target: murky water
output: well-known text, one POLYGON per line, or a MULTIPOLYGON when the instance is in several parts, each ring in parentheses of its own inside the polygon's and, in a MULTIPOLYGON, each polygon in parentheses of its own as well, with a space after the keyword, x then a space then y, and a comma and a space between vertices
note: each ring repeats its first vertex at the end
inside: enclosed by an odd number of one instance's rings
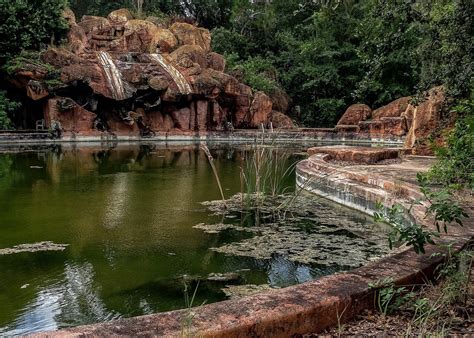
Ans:
MULTIPOLYGON (((338 265, 304 264, 290 260, 282 253, 267 259, 259 259, 216 252, 208 249, 250 239, 254 234, 231 230, 209 234, 192 226, 201 223, 211 224, 221 222, 219 216, 213 216, 200 202, 219 199, 220 195, 207 159, 197 145, 177 146, 144 145, 107 147, 90 146, 76 147, 64 145, 18 152, 0 152, 0 249, 20 244, 47 241, 70 245, 63 251, 54 251, 0 255, 0 335, 23 334, 170 310, 185 307, 184 294, 185 280, 193 289, 199 283, 195 305, 226 299, 222 289, 226 284, 204 280, 211 273, 237 272, 241 276, 238 283, 263 284, 280 287, 302 282, 346 268, 338 265)), ((231 196, 241 190, 239 170, 246 146, 210 145, 226 196, 231 196)), ((358 228, 376 229, 369 217, 319 199, 320 219, 315 220, 319 212, 314 213, 303 229, 311 234, 311 228, 338 223, 356 224, 358 228)), ((331 245, 337 246, 337 236, 343 236, 345 243, 352 235, 340 231, 331 245)), ((290 176, 285 184, 294 187, 294 176, 290 176)), ((291 155, 290 162, 298 159, 302 155, 291 155)), ((327 246, 325 255, 331 254, 327 246)))

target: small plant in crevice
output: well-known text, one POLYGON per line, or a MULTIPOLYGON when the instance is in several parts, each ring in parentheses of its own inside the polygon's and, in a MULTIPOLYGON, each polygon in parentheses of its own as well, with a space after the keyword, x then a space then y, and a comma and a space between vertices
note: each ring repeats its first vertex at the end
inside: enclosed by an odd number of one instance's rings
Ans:
POLYGON ((406 286, 397 287, 394 283, 393 278, 387 277, 388 278, 380 279, 373 283, 369 283, 369 288, 375 290, 375 294, 374 298, 375 304, 379 311, 385 316, 390 314, 397 310, 402 306, 408 303, 413 300, 415 296, 414 292, 408 290, 406 286))
POLYGON ((184 288, 185 310, 185 314, 182 320, 181 327, 181 337, 192 337, 192 330, 193 322, 195 314, 192 310, 199 285, 199 281, 197 284, 190 298, 189 293, 189 285, 184 281, 184 288))

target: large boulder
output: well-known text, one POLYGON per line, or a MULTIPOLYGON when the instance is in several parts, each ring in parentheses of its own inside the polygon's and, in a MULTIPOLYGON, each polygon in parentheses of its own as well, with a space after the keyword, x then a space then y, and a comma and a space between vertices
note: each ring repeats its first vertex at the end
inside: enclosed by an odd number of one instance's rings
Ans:
POLYGON ((162 91, 166 90, 170 86, 170 82, 166 77, 162 76, 154 76, 149 79, 148 80, 148 84, 150 87, 151 88, 157 91, 162 91))
POLYGON ((446 102, 445 93, 445 89, 441 86, 437 87, 434 87, 425 94, 426 99, 415 107, 407 107, 408 112, 409 110, 412 118, 411 127, 407 135, 405 142, 405 147, 413 149, 413 153, 421 155, 429 155, 433 153, 431 146, 431 139, 434 138, 436 143, 442 143, 443 141, 440 136, 434 133, 441 128, 441 122, 442 112, 446 102))
POLYGON ((272 110, 272 101, 264 92, 260 91, 255 94, 252 103, 250 107, 250 116, 249 127, 258 127, 262 124, 266 125, 269 120, 272 110))
POLYGON ((128 52, 147 53, 155 53, 157 48, 157 40, 159 36, 158 28, 152 23, 148 21, 144 20, 134 20, 136 19, 127 21, 124 27, 124 35, 126 42, 126 47, 128 52))
POLYGON ((71 52, 75 54, 82 54, 85 50, 86 49, 88 44, 88 40, 86 34, 84 30, 80 25, 74 24, 75 25, 71 26, 69 31, 67 35, 68 43, 68 47, 71 52))
POLYGON ((205 51, 198 45, 184 45, 172 52, 169 56, 170 61, 176 66, 183 68, 190 68, 197 64, 202 68, 207 68, 207 57, 205 51))
POLYGON ((247 127, 248 123, 248 120, 250 112, 250 107, 252 103, 253 93, 251 88, 245 84, 239 83, 237 93, 238 93, 235 97, 235 109, 233 123, 234 121, 234 126, 238 128, 243 127, 247 127))
POLYGON ((368 105, 364 104, 354 104, 349 106, 343 115, 338 122, 337 125, 358 125, 359 122, 367 120, 371 116, 372 110, 368 105))
POLYGON ((198 75, 193 77, 193 84, 194 90, 196 94, 203 95, 209 98, 216 98, 220 93, 224 93, 227 96, 234 97, 240 94, 240 91, 242 88, 237 80, 233 77, 229 75, 222 72, 216 71, 212 69, 205 69, 198 75))
POLYGON ((108 19, 102 17, 94 16, 83 16, 81 20, 81 21, 77 24, 83 28, 86 34, 94 33, 98 33, 103 31, 107 31, 111 29, 112 27, 108 19))
POLYGON ((127 9, 123 8, 111 12, 107 17, 108 19, 111 23, 124 24, 128 21, 133 19, 134 18, 130 11, 127 9))
POLYGON ((63 11, 62 15, 63 17, 66 21, 69 27, 76 25, 76 18, 74 12, 69 8, 65 8, 63 11))
POLYGON ((372 113, 372 118, 377 120, 386 117, 401 117, 401 116, 409 106, 412 99, 411 97, 403 97, 393 101, 386 105, 376 109, 372 113))
POLYGON ((162 28, 158 28, 156 31, 154 38, 154 45, 159 49, 157 50, 161 53, 166 53, 170 52, 175 49, 178 43, 178 42, 176 38, 170 30, 162 28))
POLYGON ((211 41, 211 37, 210 32, 206 29, 197 27, 187 23, 174 23, 170 28, 171 31, 176 37, 178 39, 179 45, 198 45, 206 52, 210 51, 211 41))
POLYGON ((280 112, 286 113, 289 109, 291 103, 291 99, 289 96, 283 89, 279 88, 275 88, 269 95, 273 103, 273 109, 280 112))
POLYGON ((214 52, 211 52, 207 54, 207 66, 217 71, 224 72, 226 64, 226 60, 223 56, 219 54, 214 52))
POLYGON ((271 116, 271 121, 274 129, 291 129, 295 127, 293 122, 290 117, 280 112, 276 111, 272 111, 271 116))

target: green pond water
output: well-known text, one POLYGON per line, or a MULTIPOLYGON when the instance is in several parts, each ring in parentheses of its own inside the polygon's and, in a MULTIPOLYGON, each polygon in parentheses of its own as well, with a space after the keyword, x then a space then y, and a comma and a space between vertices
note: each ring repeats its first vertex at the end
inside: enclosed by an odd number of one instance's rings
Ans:
MULTIPOLYGON (((231 230, 209 233, 192 227, 199 223, 212 224, 222 222, 222 218, 213 214, 199 202, 220 199, 220 194, 206 156, 197 145, 137 145, 108 147, 60 145, 0 151, 0 249, 22 244, 46 241, 70 245, 63 251, 27 252, 0 256, 0 335, 24 334, 171 310, 185 307, 185 281, 192 293, 200 280, 194 305, 227 299, 222 289, 227 284, 205 280, 210 273, 237 272, 240 276, 237 284, 267 284, 273 287, 282 287, 303 282, 352 267, 331 258, 332 250, 347 259, 351 254, 340 254, 340 244, 362 248, 359 260, 369 260, 383 253, 377 236, 368 240, 363 235, 366 231, 379 233, 369 217, 312 196, 317 206, 302 226, 301 241, 318 231, 336 228, 318 244, 326 255, 316 263, 302 263, 286 255, 281 249, 265 259, 219 252, 209 249, 253 239, 254 233, 231 230), (360 238, 347 230, 339 231, 340 224, 350 224, 361 234, 360 238), (324 257, 331 263, 324 264, 324 257)), ((225 194, 228 198, 241 190, 240 169, 245 154, 251 152, 250 146, 210 145, 225 194)), ((303 147, 294 146, 281 151, 288 166, 302 157, 303 147)), ((294 187, 294 173, 284 182, 290 189, 294 187)), ((224 222, 240 224, 241 220, 234 216, 224 222)))

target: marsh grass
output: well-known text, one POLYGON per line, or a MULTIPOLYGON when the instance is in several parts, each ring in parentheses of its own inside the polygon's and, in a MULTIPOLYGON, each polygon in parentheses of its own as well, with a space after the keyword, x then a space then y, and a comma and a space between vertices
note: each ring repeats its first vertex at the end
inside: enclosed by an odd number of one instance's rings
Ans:
MULTIPOLYGON (((241 205, 242 211, 247 211, 251 210, 255 211, 255 224, 259 225, 261 216, 261 212, 265 205, 268 209, 268 202, 275 199, 277 196, 289 193, 292 187, 288 183, 293 173, 298 160, 293 157, 289 153, 275 147, 261 144, 254 144, 250 152, 246 152, 240 167, 241 193, 241 205)), ((278 210, 279 205, 273 205, 275 211, 278 210)))
MULTIPOLYGON (((302 158, 285 149, 279 148, 273 143, 267 143, 262 139, 250 145, 242 154, 239 167, 240 193, 225 199, 220 178, 214 163, 214 159, 207 146, 201 144, 200 149, 206 154, 216 180, 216 183, 221 195, 221 201, 212 201, 213 208, 219 210, 218 214, 222 215, 224 220, 226 214, 235 214, 236 210, 239 210, 241 225, 259 226, 264 224, 284 221, 291 214, 295 211, 295 204, 300 202, 303 209, 305 202, 299 199, 306 187, 322 178, 309 177, 303 183, 295 187, 294 178, 296 166, 302 158)), ((299 210, 297 218, 302 218, 299 210)), ((328 173, 324 178, 333 174, 328 173)))

